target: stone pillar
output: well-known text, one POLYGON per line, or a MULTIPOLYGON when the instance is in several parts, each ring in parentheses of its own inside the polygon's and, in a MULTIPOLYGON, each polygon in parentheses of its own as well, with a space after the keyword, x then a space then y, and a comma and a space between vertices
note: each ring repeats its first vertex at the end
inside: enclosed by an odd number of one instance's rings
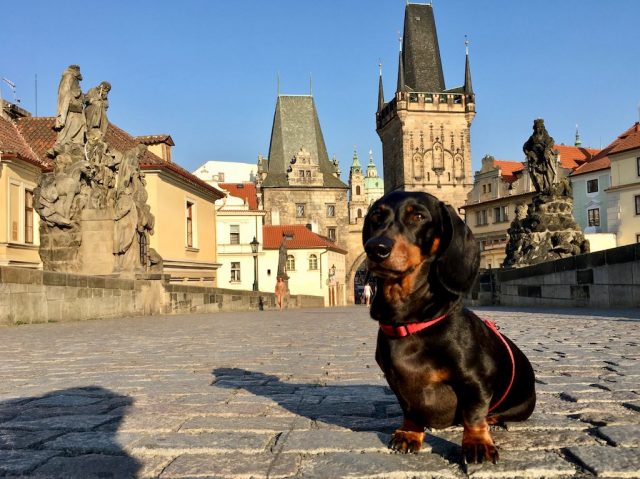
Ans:
POLYGON ((90 275, 107 275, 113 273, 114 265, 113 243, 114 227, 114 213, 112 208, 107 208, 103 209, 84 209, 81 213, 81 221, 82 241, 80 248, 79 256, 82 274, 90 275))

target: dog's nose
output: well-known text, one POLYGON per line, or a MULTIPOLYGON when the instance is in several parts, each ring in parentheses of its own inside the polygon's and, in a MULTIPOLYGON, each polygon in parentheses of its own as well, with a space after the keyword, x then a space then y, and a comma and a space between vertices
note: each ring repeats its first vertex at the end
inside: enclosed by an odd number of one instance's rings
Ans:
POLYGON ((368 257, 370 259, 373 261, 380 262, 388 258, 391 253, 394 244, 392 240, 388 238, 384 237, 379 237, 377 238, 373 238, 367 241, 365 245, 365 250, 368 257))

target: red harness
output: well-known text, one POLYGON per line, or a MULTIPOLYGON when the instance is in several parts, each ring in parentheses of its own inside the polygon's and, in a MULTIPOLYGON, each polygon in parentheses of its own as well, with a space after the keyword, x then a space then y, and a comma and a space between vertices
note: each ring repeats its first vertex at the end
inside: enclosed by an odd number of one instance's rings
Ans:
MULTIPOLYGON (((416 333, 436 324, 447 317, 446 314, 429 321, 417 323, 411 323, 404 325, 397 326, 391 325, 379 324, 381 330, 387 337, 400 338, 405 337, 416 333)), ((507 349, 512 364, 510 382, 506 390, 497 402, 490 406, 489 413, 499 406, 507 397, 513 385, 515 378, 515 359, 511 348, 499 331, 497 326, 494 321, 487 319, 482 319, 486 326, 498 336, 507 349)))

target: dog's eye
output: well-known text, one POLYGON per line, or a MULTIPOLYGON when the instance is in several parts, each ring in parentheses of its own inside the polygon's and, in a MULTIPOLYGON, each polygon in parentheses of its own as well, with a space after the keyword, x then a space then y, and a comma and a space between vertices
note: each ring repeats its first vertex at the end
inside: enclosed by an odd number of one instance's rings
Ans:
POLYGON ((413 212, 408 218, 410 223, 417 224, 423 222, 426 218, 424 214, 417 212, 413 212))

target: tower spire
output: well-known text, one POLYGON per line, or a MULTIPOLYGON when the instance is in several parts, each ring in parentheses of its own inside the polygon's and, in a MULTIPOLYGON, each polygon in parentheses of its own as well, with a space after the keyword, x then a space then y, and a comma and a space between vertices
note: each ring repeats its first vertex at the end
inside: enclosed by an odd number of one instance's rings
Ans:
POLYGON ((465 65, 465 78, 464 91, 466 95, 472 97, 472 102, 474 96, 471 77, 469 57, 469 42, 465 34, 465 52, 466 56, 465 65))
POLYGON ((403 42, 402 36, 399 36, 399 42, 400 44, 398 69, 397 92, 406 90, 405 77, 402 44, 402 40, 403 42))
POLYGON ((378 107, 377 111, 380 112, 383 108, 385 103, 384 100, 383 84, 382 73, 382 64, 380 61, 378 65, 379 67, 379 78, 378 99, 378 107))
POLYGON ((575 141, 574 145, 577 147, 581 146, 581 141, 579 132, 577 123, 576 126, 575 141))

